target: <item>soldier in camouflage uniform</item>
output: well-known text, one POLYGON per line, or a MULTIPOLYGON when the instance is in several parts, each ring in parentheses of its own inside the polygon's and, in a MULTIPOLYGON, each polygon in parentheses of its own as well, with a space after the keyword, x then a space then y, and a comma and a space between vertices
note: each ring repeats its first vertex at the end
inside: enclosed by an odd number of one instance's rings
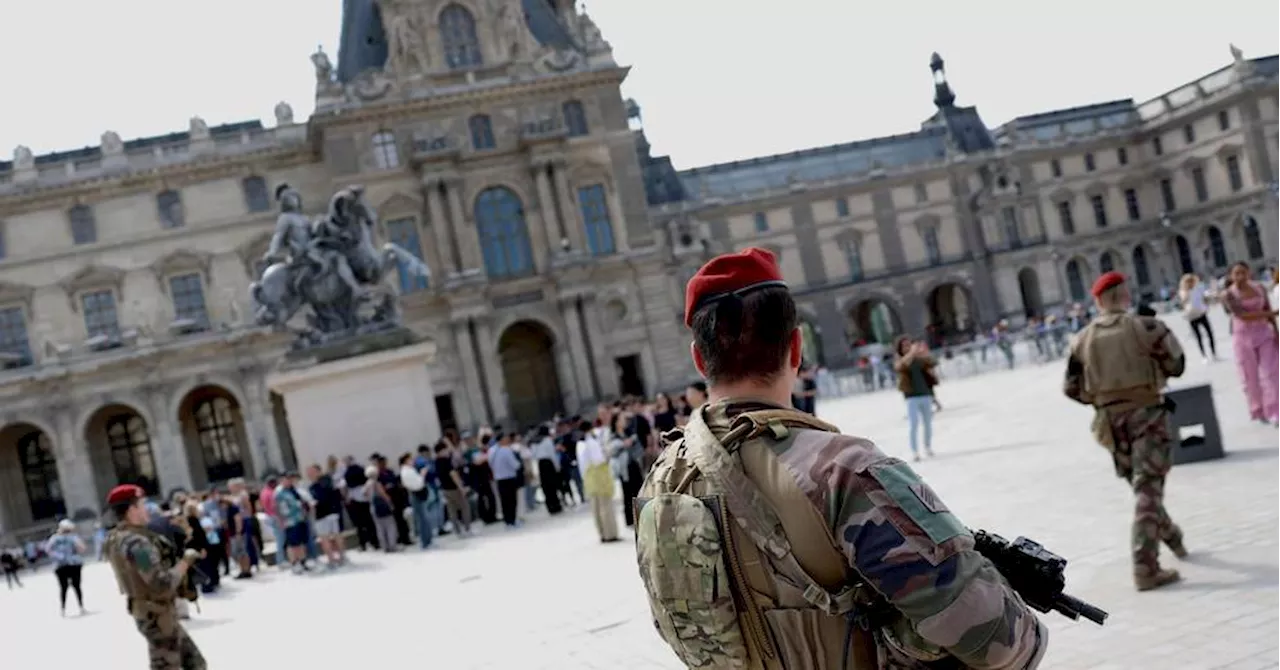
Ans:
POLYGON ((180 559, 170 563, 164 560, 164 545, 170 540, 148 529, 149 513, 145 504, 145 493, 138 486, 125 485, 114 488, 108 495, 107 504, 115 513, 119 523, 107 538, 104 551, 112 567, 122 593, 126 596, 128 610, 147 643, 151 670, 204 670, 207 666, 201 653, 179 623, 174 604, 175 597, 186 578, 189 567, 199 556, 198 552, 188 549, 180 559))
POLYGON ((1099 315, 1072 340, 1063 391, 1071 399, 1097 408, 1092 428, 1097 441, 1112 454, 1117 475, 1129 482, 1135 492, 1136 503, 1131 541, 1135 584, 1139 591, 1150 590, 1180 580, 1178 572, 1160 568, 1158 557, 1159 545, 1162 540, 1179 559, 1186 555, 1181 530, 1170 518, 1163 504, 1165 478, 1171 467, 1172 440, 1169 408, 1161 392, 1168 378, 1180 376, 1185 370, 1185 356, 1176 338, 1158 318, 1128 314, 1131 297, 1122 274, 1112 271, 1101 276, 1092 287, 1099 315))
POLYGON ((906 463, 883 453, 869 440, 841 434, 836 427, 790 407, 790 393, 801 365, 802 341, 794 302, 771 252, 754 248, 713 258, 687 283, 685 322, 693 330, 692 359, 709 384, 709 398, 682 429, 663 435, 667 446, 653 466, 636 501, 637 558, 658 632, 688 668, 808 669, 966 667, 997 669, 1036 668, 1047 648, 1047 629, 987 559, 975 550, 974 537, 906 463))

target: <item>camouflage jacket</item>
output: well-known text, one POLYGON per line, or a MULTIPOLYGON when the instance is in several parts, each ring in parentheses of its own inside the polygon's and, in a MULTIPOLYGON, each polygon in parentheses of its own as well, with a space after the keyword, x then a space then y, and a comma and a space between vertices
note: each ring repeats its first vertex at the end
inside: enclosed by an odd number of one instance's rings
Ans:
MULTIPOLYGON (((970 668, 1036 668, 1047 646, 1047 630, 989 561, 975 550, 973 536, 905 462, 887 455, 866 439, 816 430, 793 430, 768 444, 778 472, 794 482, 826 527, 850 569, 904 617, 893 636, 907 648, 940 648, 970 668)), ((724 437, 738 411, 759 409, 759 405, 742 408, 742 403, 724 402, 705 408, 706 423, 718 437, 724 437)))
POLYGON ((161 544, 169 541, 145 527, 120 524, 109 534, 103 549, 111 565, 122 594, 133 600, 150 601, 160 603, 172 603, 185 579, 180 567, 172 558, 167 558, 161 544))

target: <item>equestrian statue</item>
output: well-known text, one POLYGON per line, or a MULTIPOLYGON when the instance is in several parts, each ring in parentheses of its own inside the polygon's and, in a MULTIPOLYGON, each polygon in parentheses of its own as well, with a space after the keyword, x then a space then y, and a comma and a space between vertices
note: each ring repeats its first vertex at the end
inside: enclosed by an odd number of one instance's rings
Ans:
POLYGON ((267 266, 250 288, 256 324, 294 331, 299 337, 294 346, 300 348, 400 326, 395 289, 387 280, 395 268, 426 278, 431 274, 423 261, 394 243, 386 243, 380 248, 374 245, 375 212, 364 200, 362 187, 352 186, 340 190, 330 198, 328 214, 313 221, 302 213, 301 194, 285 183, 274 192, 281 209, 270 245, 262 260, 267 266), (287 324, 304 305, 310 308, 305 329, 293 329, 287 324))

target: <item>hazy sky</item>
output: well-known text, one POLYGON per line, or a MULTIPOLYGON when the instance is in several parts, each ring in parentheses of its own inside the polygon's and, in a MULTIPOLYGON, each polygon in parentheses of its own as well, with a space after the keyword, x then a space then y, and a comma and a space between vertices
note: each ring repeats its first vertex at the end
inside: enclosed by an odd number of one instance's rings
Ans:
MULTIPOLYGON (((1248 57, 1274 54, 1280 41, 1280 8, 1275 0, 1218 0, 1206 5, 1110 0, 1032 3, 997 0, 968 2, 851 2, 847 0, 591 0, 587 5, 621 63, 634 66, 623 92, 639 101, 654 152, 670 154, 679 168, 910 131, 932 112, 928 58, 935 49, 944 55, 959 104, 976 104, 990 127, 1019 115, 1128 97, 1145 100, 1230 63, 1229 42, 1240 46, 1248 57)), ((256 118, 272 124, 274 104, 285 99, 301 120, 313 109, 313 71, 308 58, 319 43, 336 59, 342 0, 67 0, 35 2, 0 0, 0 157, 22 143, 39 153, 98 144, 101 133, 111 128, 127 139, 186 129, 189 117, 200 114, 210 125, 256 118)))

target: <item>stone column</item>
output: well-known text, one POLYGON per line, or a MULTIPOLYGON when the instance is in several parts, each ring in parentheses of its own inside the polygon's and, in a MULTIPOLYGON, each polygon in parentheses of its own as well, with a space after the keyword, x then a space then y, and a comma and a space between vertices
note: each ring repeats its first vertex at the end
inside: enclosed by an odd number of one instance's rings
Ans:
POLYGON ((460 178, 454 177, 443 181, 448 200, 450 213, 450 227, 458 246, 462 272, 483 272, 483 260, 480 251, 478 232, 473 220, 464 206, 461 195, 464 184, 460 178))
POLYGON ((74 419, 75 407, 69 403, 55 402, 45 410, 48 423, 54 427, 55 454, 59 481, 68 515, 74 514, 76 510, 87 508, 96 512, 100 511, 105 503, 105 491, 99 491, 95 479, 87 442, 76 434, 74 419))
POLYGON ((463 374, 464 388, 469 411, 472 421, 476 423, 491 422, 492 418, 486 404, 477 367, 477 352, 474 340, 467 325, 467 319, 451 321, 451 328, 456 345, 459 361, 463 374))
POLYGON ((584 296, 580 312, 590 348, 590 353, 595 363, 595 375, 602 397, 615 397, 619 395, 618 380, 615 372, 615 364, 609 355, 609 351, 600 320, 600 306, 594 295, 584 296))
MULTIPOLYGON (((616 186, 616 183, 612 182, 606 186, 607 191, 606 195, 609 211, 610 222, 616 249, 620 252, 626 252, 630 250, 629 238, 626 234, 624 216, 616 186)), ((585 223, 584 225, 584 237, 585 235, 585 223)))
POLYGON ((146 384, 139 388, 147 403, 153 424, 148 427, 160 488, 160 494, 168 498, 171 491, 179 488, 189 492, 194 485, 186 446, 181 433, 175 426, 176 417, 170 415, 167 400, 172 389, 162 385, 146 384))
POLYGON ((440 191, 440 181, 433 176, 423 177, 423 187, 426 197, 431 227, 435 244, 438 250, 438 255, 443 264, 447 259, 448 266, 439 268, 442 277, 446 277, 461 273, 462 267, 459 246, 446 216, 443 200, 440 191))
POLYGON ((488 399, 494 423, 504 422, 508 417, 509 411, 502 368, 497 352, 497 341, 488 318, 475 318, 475 345, 480 355, 478 361, 482 367, 488 393, 488 399))
POLYGON ((576 198, 567 176, 567 164, 562 161, 558 161, 553 164, 553 172, 556 190, 559 196, 562 226, 562 234, 569 239, 573 250, 583 253, 587 253, 585 238, 585 230, 579 216, 579 209, 576 198))
POLYGON ((268 470, 284 470, 285 464, 282 449, 274 428, 274 418, 267 401, 268 393, 262 370, 255 366, 249 366, 240 368, 241 385, 247 406, 242 409, 246 437, 251 444, 247 445, 254 464, 253 475, 260 478, 268 470))
POLYGON ((560 253, 560 240, 565 237, 564 225, 556 213, 555 203, 550 178, 547 173, 548 163, 540 162, 533 167, 533 174, 536 186, 540 209, 543 221, 543 229, 549 253, 552 257, 560 253))
POLYGON ((565 296, 560 299, 559 306, 565 329, 568 348, 572 362, 573 374, 573 383, 579 403, 584 406, 600 402, 591 380, 588 358, 590 354, 584 337, 585 327, 576 310, 576 296, 565 296))

